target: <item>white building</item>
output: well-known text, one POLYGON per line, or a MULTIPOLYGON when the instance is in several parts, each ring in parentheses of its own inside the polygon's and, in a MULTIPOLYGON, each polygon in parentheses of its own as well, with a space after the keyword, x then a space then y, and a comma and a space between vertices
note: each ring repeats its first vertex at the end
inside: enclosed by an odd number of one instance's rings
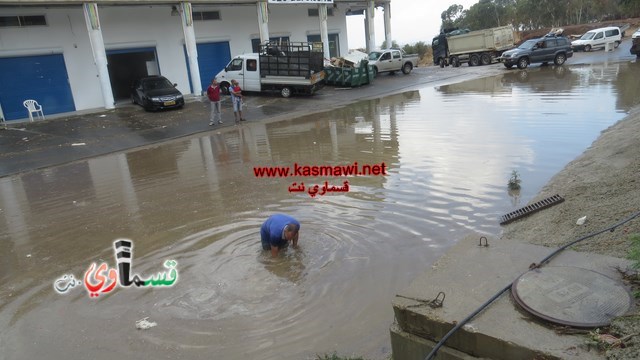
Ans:
MULTIPOLYGON (((27 118, 27 112, 23 105, 25 99, 35 99, 42 105, 46 114, 63 113, 91 109, 112 109, 117 102, 129 100, 131 83, 134 78, 147 75, 160 74, 175 82, 182 93, 199 95, 218 71, 235 55, 254 51, 258 44, 267 40, 296 42, 321 41, 325 44, 325 57, 345 55, 348 51, 346 16, 350 14, 375 14, 374 7, 384 8, 386 43, 391 44, 389 0, 217 0, 182 2, 155 0, 108 0, 89 3, 75 0, 0 0, 0 119, 11 120, 27 118)), ((367 15, 363 26, 373 31, 373 18, 367 15)), ((375 36, 367 36, 368 49, 375 47, 375 36)))

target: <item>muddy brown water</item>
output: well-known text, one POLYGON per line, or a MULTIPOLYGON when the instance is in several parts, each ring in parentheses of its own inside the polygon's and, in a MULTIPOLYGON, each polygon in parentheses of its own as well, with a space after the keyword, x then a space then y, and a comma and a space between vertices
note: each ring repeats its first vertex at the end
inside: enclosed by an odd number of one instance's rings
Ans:
POLYGON ((254 123, 148 147, 0 179, 0 359, 134 358, 231 359, 313 359, 316 354, 333 353, 379 359, 390 355, 388 329, 393 320, 391 298, 470 230, 494 235, 500 233, 499 217, 527 203, 555 173, 589 146, 603 129, 623 118, 630 107, 638 104, 640 67, 638 63, 620 63, 595 66, 541 67, 451 85, 427 87, 289 121, 254 123), (172 287, 121 287, 92 299, 81 285, 61 295, 54 290, 54 282, 65 274, 81 279, 93 261, 115 267, 113 241, 122 238, 134 240, 132 270, 144 278, 165 270, 164 260, 176 259, 179 279, 172 287), (273 260, 260 250, 259 226, 269 214, 278 212, 292 214, 301 221, 300 248, 273 260), (308 165, 349 165, 357 161, 361 165, 386 164, 387 175, 341 177, 319 176, 281 178, 255 177, 253 167, 308 165), (307 189, 317 184, 341 187, 347 179, 350 191, 311 196, 307 189), (506 184, 513 169, 521 173, 522 191, 509 193, 506 184), (136 320, 147 318, 158 325, 146 330, 136 330, 136 320), (305 192, 289 192, 293 183, 305 183, 305 192))

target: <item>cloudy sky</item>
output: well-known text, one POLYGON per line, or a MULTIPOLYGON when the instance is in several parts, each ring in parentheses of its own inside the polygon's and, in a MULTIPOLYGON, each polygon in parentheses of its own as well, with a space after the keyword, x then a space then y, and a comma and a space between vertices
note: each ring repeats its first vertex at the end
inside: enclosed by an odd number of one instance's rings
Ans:
MULTIPOLYGON (((393 40, 401 46, 405 44, 412 44, 419 41, 423 41, 430 44, 433 37, 438 34, 441 22, 440 14, 453 4, 460 4, 466 9, 479 1, 477 0, 391 0, 391 28, 393 40)), ((364 16, 348 16, 347 21, 349 48, 352 49, 365 47, 364 24, 364 16)), ((380 46, 384 40, 384 31, 383 14, 382 10, 377 10, 375 17, 376 45, 380 46)))

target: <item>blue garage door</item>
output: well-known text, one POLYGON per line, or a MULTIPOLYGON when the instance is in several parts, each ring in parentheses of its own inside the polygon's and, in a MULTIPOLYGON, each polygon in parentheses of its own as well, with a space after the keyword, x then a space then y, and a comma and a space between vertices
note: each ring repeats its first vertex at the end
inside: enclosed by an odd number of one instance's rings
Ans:
POLYGON ((22 102, 27 99, 34 99, 42 106, 45 115, 66 112, 75 111, 75 106, 68 79, 67 71, 62 54, 47 55, 0 58, 0 102, 6 120, 28 118, 28 113, 22 102))
MULTIPOLYGON (((215 42, 213 43, 207 43, 197 44, 198 62, 202 90, 205 91, 209 85, 212 78, 226 66, 231 59, 229 42, 215 42)), ((191 89, 193 93, 193 87, 191 81, 191 77, 189 76, 191 89)), ((187 69, 190 73, 189 63, 187 58, 187 69)), ((186 47, 185 49, 185 58, 186 56, 186 47)))

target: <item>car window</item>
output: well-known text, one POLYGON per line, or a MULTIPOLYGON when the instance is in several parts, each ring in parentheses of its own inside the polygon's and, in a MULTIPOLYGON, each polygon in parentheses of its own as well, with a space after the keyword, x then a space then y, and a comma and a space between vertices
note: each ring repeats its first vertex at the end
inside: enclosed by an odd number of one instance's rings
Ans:
POLYGON ((369 60, 378 60, 379 56, 380 58, 381 52, 371 52, 369 55, 369 60))
POLYGON ((171 88, 174 86, 165 78, 155 78, 153 79, 148 79, 144 80, 143 85, 143 89, 148 90, 153 90, 171 88))
POLYGON ((537 40, 533 39, 532 40, 528 40, 523 43, 519 46, 518 47, 519 49, 526 50, 532 49, 535 44, 536 46, 537 40))
POLYGON ((579 39, 582 40, 590 40, 594 37, 595 33, 593 32, 587 32, 579 39))
POLYGON ((381 60, 389 60, 391 59, 391 55, 388 51, 387 53, 384 53, 380 59, 381 60))
POLYGON ((237 58, 238 59, 233 59, 229 67, 228 71, 238 71, 242 70, 243 59, 237 58))
POLYGON ((257 61, 254 59, 248 59, 247 62, 247 70, 250 71, 256 71, 257 69, 257 61))
POLYGON ((400 59, 401 57, 401 55, 399 51, 393 51, 392 54, 393 54, 393 58, 396 59, 400 59))
POLYGON ((545 48, 553 48, 557 46, 556 43, 557 45, 556 39, 547 39, 549 40, 545 40, 544 45, 545 48))
POLYGON ((598 32, 594 38, 594 40, 601 39, 603 38, 603 34, 604 33, 600 32, 599 33, 598 32))
POLYGON ((614 36, 618 35, 618 30, 616 29, 611 29, 613 30, 609 30, 605 31, 605 35, 608 37, 614 36))

